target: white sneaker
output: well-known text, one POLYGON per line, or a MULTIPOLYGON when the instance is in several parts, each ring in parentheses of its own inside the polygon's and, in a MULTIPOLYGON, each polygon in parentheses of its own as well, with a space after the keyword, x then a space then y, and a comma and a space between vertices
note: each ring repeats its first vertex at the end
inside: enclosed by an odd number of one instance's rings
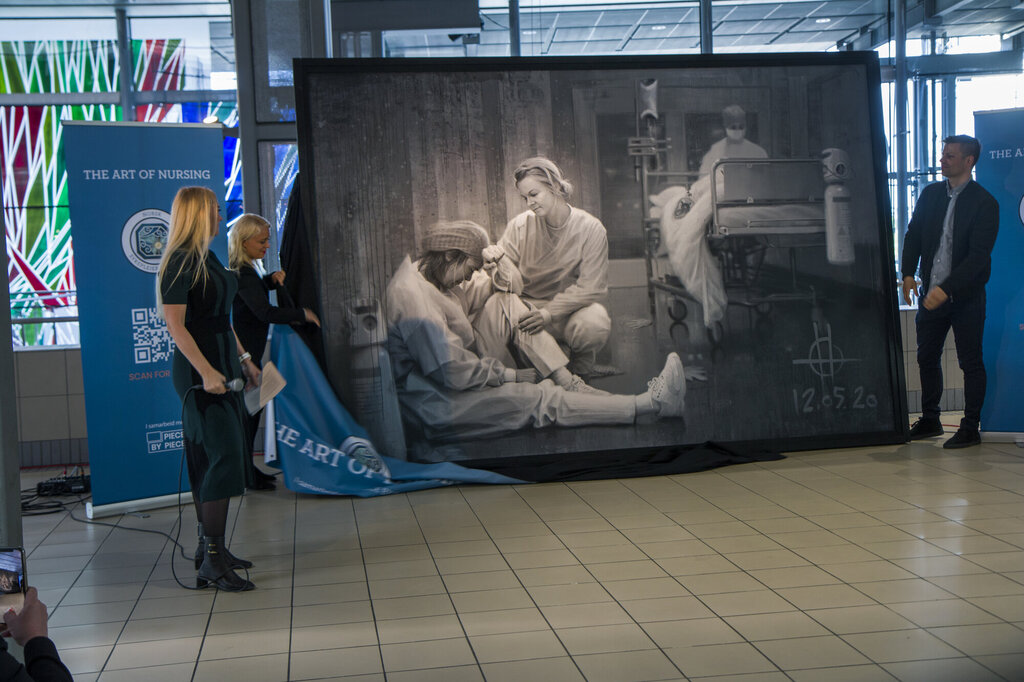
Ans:
POLYGON ((608 392, 595 388, 587 384, 580 376, 573 374, 569 384, 565 388, 566 391, 576 393, 598 395, 610 395, 608 392))
POLYGON ((659 417, 682 417, 685 405, 686 382, 682 363, 678 355, 674 352, 668 355, 664 368, 659 375, 648 382, 648 391, 656 408, 659 417))

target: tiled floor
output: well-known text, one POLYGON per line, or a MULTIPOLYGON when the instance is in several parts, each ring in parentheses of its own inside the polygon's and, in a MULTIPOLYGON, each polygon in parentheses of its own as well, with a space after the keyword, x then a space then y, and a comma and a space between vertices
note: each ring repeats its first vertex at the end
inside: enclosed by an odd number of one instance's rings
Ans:
MULTIPOLYGON (((168 509, 111 519, 119 528, 81 524, 64 514, 24 518, 30 577, 51 609, 51 633, 78 682, 212 680, 511 681, 626 681, 691 679, 813 682, 885 680, 971 682, 1024 679, 1024 450, 1012 444, 989 444, 959 452, 942 450, 939 439, 909 445, 800 453, 779 461, 678 476, 502 487, 449 488, 371 499, 300 497, 286 490, 248 494, 232 507, 232 550, 255 561, 253 593, 188 592, 173 581, 166 538, 132 531, 128 527, 174 532, 178 512, 168 509)), ((185 509, 184 544, 189 556, 195 546, 191 510, 185 509)), ((24 488, 53 473, 24 471, 24 488)), ((174 568, 188 580, 195 574, 179 556, 174 568)))

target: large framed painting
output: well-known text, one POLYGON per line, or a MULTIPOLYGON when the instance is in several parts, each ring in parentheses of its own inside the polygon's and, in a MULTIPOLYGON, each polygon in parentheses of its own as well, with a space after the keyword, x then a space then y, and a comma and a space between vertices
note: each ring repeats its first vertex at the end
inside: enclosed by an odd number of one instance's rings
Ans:
POLYGON ((299 60, 295 61, 302 200, 320 298, 329 382, 385 455, 430 462, 638 452, 712 442, 788 450, 903 442, 907 416, 877 60, 872 53, 633 58, 429 60, 299 60))

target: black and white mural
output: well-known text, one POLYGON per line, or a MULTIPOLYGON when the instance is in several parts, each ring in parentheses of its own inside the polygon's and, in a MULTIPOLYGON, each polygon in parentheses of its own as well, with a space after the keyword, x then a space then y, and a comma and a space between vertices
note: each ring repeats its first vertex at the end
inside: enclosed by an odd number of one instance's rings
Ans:
POLYGON ((406 60, 300 60, 296 62, 301 188, 321 301, 329 380, 384 453, 422 462, 616 451, 701 443, 759 443, 780 450, 903 441, 906 418, 877 62, 871 54, 636 59, 406 60))

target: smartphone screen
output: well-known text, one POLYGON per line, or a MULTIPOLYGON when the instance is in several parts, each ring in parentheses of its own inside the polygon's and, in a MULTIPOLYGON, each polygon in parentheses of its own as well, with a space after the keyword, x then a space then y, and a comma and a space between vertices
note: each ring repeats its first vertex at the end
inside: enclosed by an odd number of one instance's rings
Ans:
POLYGON ((5 613, 12 608, 19 613, 24 604, 24 593, 27 588, 27 579, 25 570, 24 553, 23 548, 0 548, 0 614, 5 613))

